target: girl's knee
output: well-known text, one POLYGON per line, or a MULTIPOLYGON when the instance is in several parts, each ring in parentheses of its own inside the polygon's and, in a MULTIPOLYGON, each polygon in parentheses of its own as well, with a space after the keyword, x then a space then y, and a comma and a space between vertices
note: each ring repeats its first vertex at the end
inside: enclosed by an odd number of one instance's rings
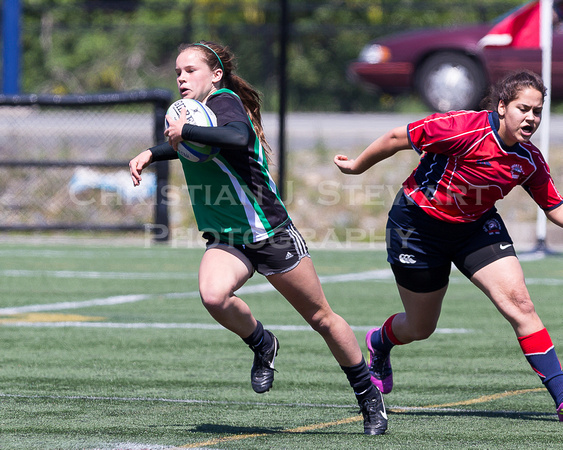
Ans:
POLYGON ((329 314, 324 312, 313 315, 308 322, 314 331, 318 333, 322 336, 330 336, 335 333, 338 333, 339 327, 343 324, 345 324, 344 320, 340 316, 335 313, 331 311, 329 314))
POLYGON ((200 296, 202 303, 207 310, 216 310, 225 309, 229 296, 225 293, 219 290, 211 288, 200 288, 200 296))
POLYGON ((436 330, 436 326, 430 328, 412 329, 410 335, 411 333, 411 339, 414 341, 419 341, 428 339, 434 332, 436 330))
POLYGON ((516 304, 520 313, 526 316, 532 316, 536 315, 535 305, 533 303, 529 297, 527 297, 518 302, 517 300, 516 304))
POLYGON ((406 343, 414 341, 420 341, 428 339, 435 331, 437 327, 437 322, 433 320, 431 321, 425 321, 417 323, 414 323, 406 321, 404 326, 402 328, 403 332, 399 333, 402 335, 398 339, 408 337, 408 342, 404 342, 406 343))
POLYGON ((515 318, 522 318, 531 317, 536 315, 535 307, 527 291, 513 291, 507 294, 507 301, 500 303, 502 312, 515 318), (506 305, 504 308, 501 306, 506 305))

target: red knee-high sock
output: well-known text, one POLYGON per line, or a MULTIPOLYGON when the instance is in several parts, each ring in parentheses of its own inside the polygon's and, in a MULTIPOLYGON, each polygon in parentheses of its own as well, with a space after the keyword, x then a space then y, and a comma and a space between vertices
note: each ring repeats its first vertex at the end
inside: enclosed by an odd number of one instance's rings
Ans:
POLYGON ((371 343, 373 348, 381 352, 389 353, 395 345, 402 345, 403 343, 398 340, 394 334, 392 328, 392 322, 394 318, 397 314, 394 314, 387 319, 383 324, 380 329, 373 333, 371 337, 371 343))
POLYGON ((394 314, 387 319, 382 326, 382 328, 384 332, 385 337, 394 345, 402 345, 403 343, 398 340, 394 334, 392 329, 392 325, 393 319, 399 314, 394 314))
POLYGON ((532 368, 538 375, 545 386, 553 398, 557 406, 563 402, 563 373, 560 362, 555 352, 553 344, 549 334, 545 328, 539 331, 526 336, 519 337, 518 341, 525 356, 532 368))

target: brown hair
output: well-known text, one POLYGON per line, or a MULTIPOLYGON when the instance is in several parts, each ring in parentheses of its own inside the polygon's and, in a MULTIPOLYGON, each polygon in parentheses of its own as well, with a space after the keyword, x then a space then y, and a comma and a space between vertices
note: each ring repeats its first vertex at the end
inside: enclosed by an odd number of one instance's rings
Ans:
POLYGON ((221 82, 221 86, 231 90, 239 96, 252 123, 255 129, 257 136, 267 153, 271 153, 271 149, 266 139, 262 123, 261 114, 261 95, 246 81, 234 73, 236 69, 236 62, 234 54, 226 47, 210 41, 199 41, 198 43, 188 44, 181 44, 178 49, 180 53, 188 49, 197 49, 204 55, 204 59, 208 66, 212 70, 223 69, 223 76, 221 82))
POLYGON ((499 102, 502 100, 505 105, 516 99, 521 90, 529 87, 538 90, 544 98, 547 90, 541 77, 537 74, 528 70, 524 70, 508 74, 491 89, 489 94, 481 103, 481 108, 497 111, 499 102))

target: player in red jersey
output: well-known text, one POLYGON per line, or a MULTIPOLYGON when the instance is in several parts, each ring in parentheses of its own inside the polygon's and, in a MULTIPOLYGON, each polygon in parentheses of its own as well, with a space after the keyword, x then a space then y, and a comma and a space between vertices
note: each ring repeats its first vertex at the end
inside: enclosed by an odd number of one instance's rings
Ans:
POLYGON ((366 336, 372 381, 384 394, 392 390, 392 373, 389 355, 394 346, 428 338, 436 329, 443 299, 446 293, 452 262, 472 282, 485 293, 514 329, 522 350, 531 366, 554 399, 559 419, 563 422, 563 372, 549 335, 536 312, 525 283, 524 276, 509 234, 494 205, 516 186, 521 185, 544 211, 549 220, 563 228, 563 198, 554 186, 548 167, 540 152, 530 141, 540 122, 546 89, 540 77, 532 72, 524 71, 509 75, 496 86, 488 100, 489 111, 458 111, 435 115, 392 130, 373 142, 355 160, 343 155, 335 155, 334 162, 344 174, 360 174, 379 162, 405 149, 414 149, 422 155, 419 164, 404 183, 389 213, 387 228, 388 259, 395 276, 404 311, 389 317, 382 325, 369 331, 366 336))

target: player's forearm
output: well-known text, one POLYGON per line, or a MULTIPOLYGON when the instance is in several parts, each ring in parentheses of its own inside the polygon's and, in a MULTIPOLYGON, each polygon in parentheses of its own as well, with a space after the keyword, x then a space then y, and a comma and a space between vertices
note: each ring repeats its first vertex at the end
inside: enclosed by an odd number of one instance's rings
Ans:
POLYGON ((410 148, 409 142, 405 128, 398 128, 388 132, 373 142, 356 158, 354 166, 355 172, 362 173, 374 165, 396 154, 398 151, 410 148))
POLYGON ((225 148, 237 148, 246 147, 250 136, 250 132, 247 125, 242 122, 232 122, 225 126, 217 127, 205 127, 188 124, 184 124, 182 130, 182 139, 216 147, 225 148))
POLYGON ((165 142, 150 148, 152 155, 152 161, 159 161, 177 159, 178 155, 176 151, 172 148, 168 142, 165 142))
POLYGON ((552 210, 544 212, 549 220, 553 223, 563 228, 563 205, 561 205, 556 208, 552 210))

